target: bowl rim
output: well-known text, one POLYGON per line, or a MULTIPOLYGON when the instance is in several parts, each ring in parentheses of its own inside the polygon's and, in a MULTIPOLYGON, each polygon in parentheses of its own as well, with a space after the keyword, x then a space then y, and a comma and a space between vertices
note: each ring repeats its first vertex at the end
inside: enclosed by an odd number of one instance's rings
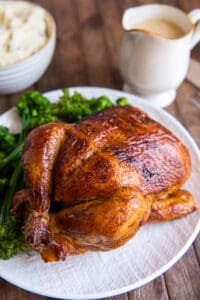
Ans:
POLYGON ((26 63, 27 61, 32 59, 34 57, 38 56, 51 44, 52 40, 56 39, 56 23, 51 13, 46 9, 40 5, 34 3, 21 0, 16 2, 17 1, 8 0, 10 1, 0 0, 0 6, 3 2, 4 3, 7 5, 9 5, 9 3, 23 3, 30 6, 35 7, 40 7, 45 13, 45 17, 47 25, 47 29, 51 28, 50 29, 49 32, 49 36, 46 43, 37 51, 29 56, 14 63, 6 66, 0 67, 0 73, 4 71, 11 71, 13 67, 14 68, 26 63))

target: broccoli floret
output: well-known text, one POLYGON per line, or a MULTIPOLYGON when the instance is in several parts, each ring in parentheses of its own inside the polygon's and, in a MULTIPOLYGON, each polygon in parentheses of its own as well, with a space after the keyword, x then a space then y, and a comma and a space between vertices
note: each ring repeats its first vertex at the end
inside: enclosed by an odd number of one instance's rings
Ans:
POLYGON ((78 92, 75 91, 73 95, 71 97, 68 90, 64 89, 63 91, 63 95, 60 97, 58 102, 54 104, 54 108, 53 110, 55 115, 60 119, 69 122, 75 122, 80 120, 84 117, 91 114, 96 111, 102 110, 109 107, 113 106, 113 104, 108 97, 104 96, 103 96, 96 98, 88 99, 78 92))
POLYGON ((109 98, 105 96, 101 96, 101 97, 91 99, 91 101, 89 102, 90 108, 91 106, 92 111, 99 111, 113 106, 113 104, 109 98))
POLYGON ((10 133, 7 127, 3 126, 0 126, 0 158, 1 160, 2 156, 1 152, 2 153, 6 154, 10 152, 15 148, 16 144, 16 139, 15 135, 10 133))
POLYGON ((46 123, 47 123, 58 120, 56 116, 52 114, 52 105, 50 101, 43 95, 40 92, 36 91, 28 91, 20 97, 18 102, 16 106, 18 114, 21 116, 22 120, 22 129, 25 133, 24 136, 32 129, 46 123))
POLYGON ((36 117, 41 112, 47 111, 51 109, 51 104, 49 100, 43 95, 40 92, 36 91, 28 91, 20 97, 18 102, 17 103, 16 107, 19 114, 21 117, 24 113, 25 112, 29 112, 29 113, 32 117, 36 117))
POLYGON ((24 238, 21 232, 21 223, 19 219, 13 216, 7 216, 0 225, 0 259, 8 259, 13 256, 21 252, 23 252, 27 250, 27 246, 25 244, 24 238))
POLYGON ((80 93, 76 92, 71 96, 69 95, 69 91, 66 89, 63 90, 63 95, 60 97, 58 102, 54 104, 54 108, 53 109, 54 113, 59 119, 64 120, 68 122, 75 122, 92 113, 92 111, 89 104, 89 101, 83 96, 80 93))
POLYGON ((121 106, 125 106, 128 105, 128 101, 126 97, 121 97, 116 100, 117 105, 121 106))
POLYGON ((20 220, 15 217, 10 215, 10 211, 11 201, 14 193, 18 188, 21 181, 22 170, 21 166, 21 162, 19 161, 14 168, 11 173, 11 177, 9 179, 5 178, 0 178, 0 193, 1 197, 0 206, 0 259, 8 259, 13 256, 19 253, 27 250, 27 246, 25 245, 24 238, 21 232, 22 225, 20 220))

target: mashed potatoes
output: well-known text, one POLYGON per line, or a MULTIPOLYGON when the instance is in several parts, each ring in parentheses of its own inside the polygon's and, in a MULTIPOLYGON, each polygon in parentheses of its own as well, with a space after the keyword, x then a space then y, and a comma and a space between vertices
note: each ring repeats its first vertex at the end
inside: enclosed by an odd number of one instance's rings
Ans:
POLYGON ((23 2, 16 2, 16 3, 8 1, 7 3, 5 2, 0 3, 0 67, 7 66, 18 62, 30 56, 44 46, 47 41, 48 37, 46 24, 45 17, 45 12, 42 8, 23 2))

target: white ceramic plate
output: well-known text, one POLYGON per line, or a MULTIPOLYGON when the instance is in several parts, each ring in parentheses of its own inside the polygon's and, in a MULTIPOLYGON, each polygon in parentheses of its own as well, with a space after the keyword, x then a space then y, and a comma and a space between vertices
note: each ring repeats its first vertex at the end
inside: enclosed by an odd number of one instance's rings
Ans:
MULTIPOLYGON (((99 252, 95 253, 89 252, 83 255, 71 257, 67 258, 65 262, 50 263, 46 264, 41 260, 39 255, 32 253, 19 255, 7 261, 0 260, 0 274, 3 278, 17 286, 29 291, 43 295, 58 298, 67 299, 87 299, 102 298, 120 294, 139 287, 152 280, 164 272, 169 268, 185 253, 192 243, 199 232, 200 226, 200 210, 179 220, 155 224, 148 224, 142 227, 133 239, 129 241, 126 245, 118 249, 104 253, 99 252)), ((152 107, 145 102, 132 95, 119 91, 109 89, 92 87, 82 87, 70 89, 79 91, 88 97, 106 95, 114 101, 117 97, 126 96, 131 104, 141 108, 148 113, 152 117, 160 122, 175 133, 189 149, 192 159, 192 173, 190 178, 185 187, 193 193, 198 204, 200 204, 200 191, 199 187, 200 167, 200 154, 198 148, 189 134, 171 115, 160 109, 152 107)), ((21 126, 14 110, 13 109, 0 117, 0 123, 8 126, 14 131, 18 131, 21 126)), ((61 93, 60 91, 53 91, 46 94, 55 102, 61 93)))

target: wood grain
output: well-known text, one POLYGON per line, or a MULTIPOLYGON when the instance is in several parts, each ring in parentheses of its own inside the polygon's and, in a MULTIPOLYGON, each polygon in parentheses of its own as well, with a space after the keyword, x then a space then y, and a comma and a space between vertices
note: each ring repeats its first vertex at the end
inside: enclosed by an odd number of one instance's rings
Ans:
MULTIPOLYGON (((32 2, 37 3, 48 9, 55 18, 57 25, 57 44, 55 53, 51 64, 43 77, 32 87, 44 91, 71 86, 86 86, 88 85, 109 87, 118 89, 122 89, 123 81, 120 74, 118 66, 120 45, 123 33, 120 25, 123 12, 126 8, 138 5, 152 3, 161 3, 170 4, 179 7, 187 12, 194 8, 198 8, 200 4, 199 0, 164 0, 160 1, 144 0, 62 0, 33 0, 32 2)), ((196 239, 193 245, 181 259, 169 270, 163 275, 142 287, 129 293, 106 299, 113 300, 166 300, 170 299, 177 300, 193 300, 200 299, 200 234, 196 239)), ((200 109, 198 109, 192 104, 191 99, 199 90, 195 88, 192 84, 185 80, 178 89, 177 94, 176 101, 166 109, 169 112, 176 117, 191 134, 200 147, 200 109)), ((38 296, 22 290, 0 279, 0 300, 47 300, 47 297, 38 296)), ((11 95, 4 95, 0 96, 0 114, 15 104, 18 98, 21 93, 11 95)), ((200 44, 192 50, 192 57, 200 62, 200 44)))
POLYGON ((128 293, 128 299, 131 300, 136 300, 141 299, 139 300, 154 299, 167 300, 169 299, 166 284, 164 278, 164 276, 160 276, 160 277, 154 280, 148 284, 143 287, 139 288, 134 291, 128 293))
POLYGON ((200 271, 199 264, 194 251, 193 247, 191 247, 187 253, 183 256, 181 260, 176 263, 175 266, 165 273, 165 276, 169 295, 170 299, 174 300, 179 299, 184 299, 182 300, 191 299, 196 300, 200 299, 200 271), (176 288, 173 287, 176 286, 176 288))

